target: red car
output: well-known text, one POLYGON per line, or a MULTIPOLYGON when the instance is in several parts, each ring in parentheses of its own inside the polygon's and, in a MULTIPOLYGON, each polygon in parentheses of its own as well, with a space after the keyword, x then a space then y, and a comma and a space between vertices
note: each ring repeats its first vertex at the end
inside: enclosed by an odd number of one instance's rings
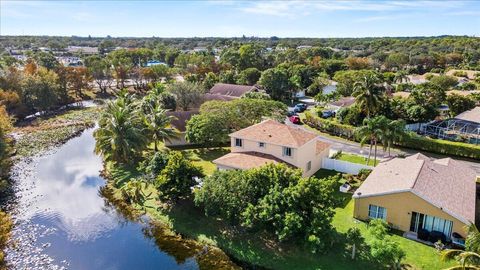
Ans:
POLYGON ((301 121, 299 116, 297 115, 293 115, 289 117, 290 122, 292 122, 294 124, 300 124, 301 121))

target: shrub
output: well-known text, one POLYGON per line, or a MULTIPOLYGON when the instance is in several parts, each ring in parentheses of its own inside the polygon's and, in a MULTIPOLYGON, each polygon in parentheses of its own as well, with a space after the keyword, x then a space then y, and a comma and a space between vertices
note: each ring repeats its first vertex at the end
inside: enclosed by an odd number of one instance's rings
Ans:
POLYGON ((183 156, 181 152, 175 151, 171 151, 168 157, 168 161, 165 167, 157 177, 157 185, 163 199, 171 200, 175 200, 183 196, 187 196, 191 193, 191 189, 196 182, 193 178, 194 176, 201 177, 203 176, 202 169, 194 165, 183 156))
POLYGON ((453 72, 453 76, 460 77, 466 77, 464 78, 468 77, 467 72, 463 71, 459 71, 461 70, 453 72))
POLYGON ((456 142, 446 140, 436 139, 420 136, 414 133, 409 133, 402 142, 397 143, 397 145, 408 148, 446 155, 451 155, 476 159, 480 159, 480 146, 466 143, 456 142))
POLYGON ((351 140, 355 140, 355 135, 354 133, 355 127, 348 125, 341 124, 330 120, 320 118, 315 116, 309 112, 305 113, 306 118, 304 122, 310 126, 324 132, 331 134, 351 140))

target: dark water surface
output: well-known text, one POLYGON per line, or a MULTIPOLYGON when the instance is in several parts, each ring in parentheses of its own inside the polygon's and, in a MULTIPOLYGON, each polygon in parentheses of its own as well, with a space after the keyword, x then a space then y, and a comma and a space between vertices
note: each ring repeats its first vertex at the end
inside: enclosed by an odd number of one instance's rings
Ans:
POLYGON ((185 258, 178 259, 158 248, 154 241, 143 232, 151 229, 148 222, 129 222, 99 195, 99 188, 105 184, 104 179, 99 176, 102 166, 101 158, 93 153, 94 146, 93 129, 88 129, 81 136, 72 139, 58 149, 55 153, 31 160, 17 163, 13 170, 13 176, 16 181, 16 201, 12 213, 16 226, 13 232, 13 245, 7 251, 7 260, 14 269, 100 269, 104 270, 159 269, 199 269, 196 258, 189 255, 185 258))

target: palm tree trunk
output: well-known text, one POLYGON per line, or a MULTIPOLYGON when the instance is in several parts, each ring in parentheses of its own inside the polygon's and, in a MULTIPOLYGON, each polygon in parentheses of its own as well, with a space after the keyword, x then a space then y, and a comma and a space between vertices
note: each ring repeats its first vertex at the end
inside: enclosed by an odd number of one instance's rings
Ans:
POLYGON ((157 142, 155 139, 154 144, 154 152, 157 153, 158 151, 157 142))
POLYGON ((373 143, 373 139, 372 141, 371 139, 369 149, 369 154, 367 160, 367 165, 369 164, 371 156, 373 143))
POLYGON ((374 157, 373 165, 375 166, 375 163, 377 159, 377 143, 375 140, 375 144, 374 157))

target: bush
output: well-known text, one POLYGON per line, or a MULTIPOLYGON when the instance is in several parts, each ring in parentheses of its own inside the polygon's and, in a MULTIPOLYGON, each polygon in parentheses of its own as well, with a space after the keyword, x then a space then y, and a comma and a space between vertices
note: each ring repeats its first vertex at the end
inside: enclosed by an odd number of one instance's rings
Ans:
POLYGON ((480 159, 480 146, 466 143, 456 142, 445 140, 437 139, 433 139, 426 137, 420 136, 414 133, 409 133, 406 137, 402 142, 397 142, 396 144, 403 147, 435 153, 446 155, 451 155, 476 159, 480 159))
POLYGON ((260 168, 241 171, 218 171, 204 180, 203 186, 195 191, 195 203, 205 209, 206 215, 215 215, 225 219, 235 224, 240 224, 245 228, 253 230, 266 230, 274 233, 279 241, 296 241, 309 247, 312 252, 324 252, 333 243, 332 235, 333 229, 331 222, 334 215, 333 207, 335 203, 333 195, 335 185, 339 181, 338 177, 332 177, 325 179, 320 179, 313 177, 305 178, 301 177, 301 170, 294 170, 283 164, 270 164, 260 168))
POLYGON ((171 151, 168 157, 168 161, 165 167, 157 177, 157 185, 163 199, 172 200, 176 200, 181 197, 190 195, 191 189, 196 183, 193 177, 203 177, 202 169, 194 165, 183 156, 181 152, 175 151, 171 151))
POLYGON ((307 111, 305 114, 306 118, 304 122, 308 125, 321 131, 327 133, 351 140, 355 140, 355 135, 354 133, 355 127, 348 125, 341 124, 330 120, 320 118, 315 116, 310 112, 307 111))
POLYGON ((453 71, 453 76, 459 77, 463 77, 467 78, 468 77, 467 72, 463 71, 455 71, 454 73, 453 71))
POLYGON ((11 218, 5 213, 1 211, 0 212, 0 270, 1 268, 2 270, 5 265, 3 250, 6 247, 8 239, 9 239, 11 230, 13 226, 13 224, 11 218))

